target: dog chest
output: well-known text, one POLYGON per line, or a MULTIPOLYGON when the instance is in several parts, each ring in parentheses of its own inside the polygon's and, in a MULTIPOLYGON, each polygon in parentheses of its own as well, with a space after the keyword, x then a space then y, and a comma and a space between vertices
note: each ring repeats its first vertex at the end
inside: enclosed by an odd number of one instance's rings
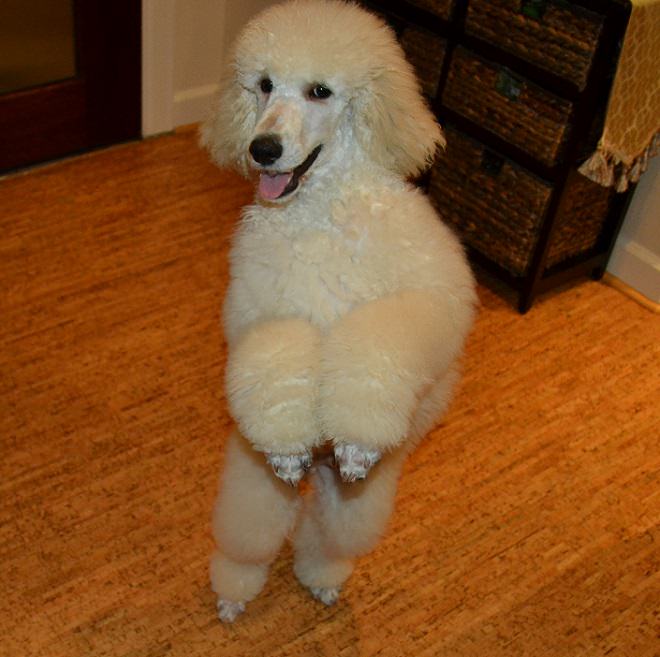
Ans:
POLYGON ((250 298, 250 305, 256 304, 263 314, 271 316, 303 316, 319 326, 326 326, 349 311, 356 304, 382 295, 386 282, 370 266, 368 229, 351 228, 347 230, 333 226, 325 226, 321 228, 271 224, 250 227, 242 233, 234 248, 232 275, 250 298))

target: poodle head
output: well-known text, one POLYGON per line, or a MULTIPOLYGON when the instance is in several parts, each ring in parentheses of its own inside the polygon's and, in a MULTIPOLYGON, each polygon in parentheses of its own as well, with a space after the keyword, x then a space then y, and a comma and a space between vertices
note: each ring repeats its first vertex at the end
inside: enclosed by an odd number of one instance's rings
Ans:
POLYGON ((255 170, 259 175, 259 196, 271 201, 289 198, 309 176, 329 166, 349 166, 359 162, 380 166, 400 176, 407 177, 418 173, 430 164, 438 145, 445 145, 441 131, 423 98, 413 71, 391 29, 378 18, 355 5, 339 0, 288 0, 261 13, 246 26, 235 44, 213 112, 202 128, 202 141, 218 164, 233 166, 245 174, 255 170))

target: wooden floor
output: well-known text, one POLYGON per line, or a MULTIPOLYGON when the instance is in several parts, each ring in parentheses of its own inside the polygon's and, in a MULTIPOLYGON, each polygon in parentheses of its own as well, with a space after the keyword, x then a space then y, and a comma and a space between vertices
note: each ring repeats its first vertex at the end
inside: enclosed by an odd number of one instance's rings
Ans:
POLYGON ((490 291, 481 288, 482 309, 467 350, 462 386, 444 423, 421 447, 406 467, 390 532, 374 554, 361 562, 339 605, 328 609, 313 601, 292 577, 290 549, 277 560, 265 592, 234 627, 218 623, 206 574, 211 545, 209 518, 224 441, 231 426, 221 388, 223 359, 219 312, 227 277, 226 250, 241 205, 251 198, 246 182, 215 170, 195 146, 194 133, 186 132, 101 152, 0 181, 0 656, 5 657, 196 656, 382 657, 657 656, 660 652, 660 318, 602 283, 587 282, 542 298, 526 317, 490 291))

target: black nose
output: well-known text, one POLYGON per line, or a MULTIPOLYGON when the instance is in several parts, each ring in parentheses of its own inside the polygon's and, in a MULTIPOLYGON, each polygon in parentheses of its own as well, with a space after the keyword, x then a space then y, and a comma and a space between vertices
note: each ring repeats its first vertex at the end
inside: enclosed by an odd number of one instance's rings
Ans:
POLYGON ((271 135, 264 135, 256 138, 250 143, 249 151, 255 161, 263 165, 271 165, 282 156, 283 149, 278 137, 271 135))

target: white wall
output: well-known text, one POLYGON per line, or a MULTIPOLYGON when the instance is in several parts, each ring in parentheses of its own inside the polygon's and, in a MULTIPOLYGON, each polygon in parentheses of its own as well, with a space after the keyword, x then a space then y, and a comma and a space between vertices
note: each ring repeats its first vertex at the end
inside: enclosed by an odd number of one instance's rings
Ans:
POLYGON ((174 64, 175 0, 142 0, 142 133, 144 137, 173 129, 173 72, 174 64))
POLYGON ((203 118, 210 98, 216 89, 227 44, 226 23, 227 5, 236 3, 214 0, 176 0, 174 12, 175 27, 174 34, 173 107, 173 127, 198 121, 203 118))
POLYGON ((652 159, 647 170, 639 181, 607 268, 610 273, 654 302, 660 304, 660 156, 652 159))
POLYGON ((211 99, 216 89, 224 58, 235 36, 248 19, 262 9, 276 2, 276 0, 142 0, 143 18, 143 108, 142 134, 148 136, 169 131, 178 126, 199 121, 204 118, 211 99))

